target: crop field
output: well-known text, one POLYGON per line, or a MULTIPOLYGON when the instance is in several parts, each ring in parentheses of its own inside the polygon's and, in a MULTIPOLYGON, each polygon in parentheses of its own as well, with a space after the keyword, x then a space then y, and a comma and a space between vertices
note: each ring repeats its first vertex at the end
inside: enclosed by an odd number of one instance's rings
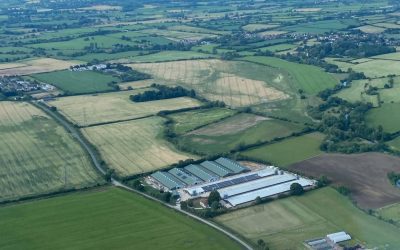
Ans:
POLYGON ((259 239, 263 239, 271 249, 306 249, 302 244, 305 240, 324 237, 327 234, 339 231, 347 231, 353 238, 352 243, 358 242, 370 248, 385 249, 391 249, 395 250, 400 244, 400 229, 366 214, 358 209, 345 197, 341 195, 332 188, 324 188, 309 192, 302 196, 285 198, 265 204, 251 207, 243 209, 217 217, 216 221, 233 230, 245 237, 256 243, 259 239))
POLYGON ((212 249, 241 249, 234 242, 222 234, 207 226, 175 212, 159 204, 132 193, 115 188, 107 188, 66 195, 49 199, 7 206, 0 207, 0 249, 20 249, 128 249, 133 247, 139 249, 197 249, 201 250, 212 249))
POLYGON ((186 148, 196 149, 194 151, 204 154, 209 154, 227 152, 241 146, 255 143, 261 141, 271 140, 275 138, 288 136, 294 132, 298 132, 302 130, 303 126, 298 124, 277 120, 267 118, 250 114, 239 114, 215 123, 211 124, 185 134, 181 139, 179 143, 186 148))
POLYGON ((326 20, 309 23, 303 23, 285 27, 283 28, 282 29, 299 33, 304 33, 321 34, 327 32, 337 31, 343 29, 344 29, 351 25, 356 25, 358 22, 355 20, 349 19, 345 19, 343 20, 326 20))
POLYGON ((381 33, 385 31, 386 29, 382 27, 374 26, 370 25, 367 25, 363 26, 356 28, 358 29, 365 33, 373 33, 373 34, 377 33, 381 33))
POLYGON ((237 112, 231 109, 219 108, 214 108, 205 110, 204 109, 184 112, 173 114, 168 116, 174 121, 174 126, 173 126, 175 133, 179 134, 183 134, 198 128, 205 125, 212 123, 233 115, 237 112))
POLYGON ((249 24, 245 26, 241 27, 245 30, 249 32, 255 32, 261 30, 270 29, 278 27, 280 25, 274 24, 263 24, 259 23, 261 24, 249 24))
POLYGON ((362 154, 349 155, 333 154, 322 155, 290 166, 290 168, 303 173, 309 176, 318 177, 325 174, 335 185, 339 186, 343 185, 351 190, 351 196, 357 203, 357 205, 363 208, 378 208, 400 201, 400 191, 392 185, 387 177, 387 173, 392 171, 396 172, 400 172, 400 158, 384 154, 376 153, 364 153, 362 154))
POLYGON ((397 53, 391 53, 375 56, 370 58, 379 59, 383 59, 390 60, 399 61, 400 59, 400 52, 395 52, 397 53))
POLYGON ((391 147, 391 148, 395 150, 400 151, 400 137, 396 137, 396 138, 386 143, 391 147))
POLYGON ((181 160, 193 158, 174 149, 173 145, 162 139, 161 135, 163 126, 164 119, 157 117, 152 117, 132 121, 96 126, 83 129, 84 135, 93 145, 97 147, 105 161, 111 168, 115 169, 118 174, 124 176, 149 172, 166 167, 181 160))
POLYGON ((400 131, 400 112, 398 112, 400 107, 400 103, 386 103, 382 105, 380 106, 382 107, 371 109, 373 110, 368 111, 366 118, 366 120, 370 125, 375 127, 382 126, 384 131, 390 133, 394 133, 400 131))
POLYGON ((244 62, 234 62, 215 60, 192 60, 188 61, 179 61, 160 63, 130 64, 132 68, 151 74, 156 80, 171 84, 179 84, 190 89, 194 89, 199 94, 211 100, 215 100, 224 101, 227 105, 235 107, 244 106, 285 99, 289 97, 288 95, 274 87, 287 80, 284 75, 267 67, 244 62))
POLYGON ((276 58, 270 57, 258 57, 254 56, 252 57, 245 57, 244 60, 261 64, 271 67, 286 71, 292 79, 291 84, 292 84, 292 88, 296 90, 301 89, 309 94, 315 94, 327 88, 333 87, 338 81, 331 75, 325 72, 321 69, 313 66, 301 64, 290 62, 276 58))
POLYGON ((285 167, 297 162, 322 154, 322 152, 319 147, 322 142, 324 135, 319 133, 312 133, 297 137, 286 139, 282 141, 248 150, 243 152, 242 155, 256 159, 264 161, 269 162, 278 166, 285 167))
POLYGON ((109 91, 113 90, 112 83, 116 83, 120 82, 120 79, 116 77, 98 72, 90 71, 75 72, 67 70, 54 72, 32 75, 32 77, 41 82, 47 83, 55 86, 60 89, 66 93, 71 94, 81 94, 88 93, 109 91))
POLYGON ((49 102, 49 105, 55 106, 60 112, 72 122, 81 126, 86 126, 101 123, 113 122, 118 121, 139 118, 157 114, 159 111, 168 110, 173 110, 200 106, 200 103, 196 100, 184 97, 171 99, 135 103, 129 99, 130 95, 136 94, 150 89, 146 88, 137 90, 129 91, 100 94, 81 96, 75 96, 59 98, 54 101, 49 102))
POLYGON ((0 154, 0 201, 9 200, 57 191, 70 188, 79 188, 96 185, 103 182, 99 174, 97 173, 83 150, 65 130, 41 111, 27 103, 1 102, 0 107, 0 154))
POLYGON ((142 62, 140 63, 157 62, 165 62, 177 60, 189 60, 193 59, 212 58, 216 55, 212 55, 193 51, 161 51, 163 52, 154 53, 146 55, 141 56, 133 57, 129 59, 124 59, 116 60, 116 62, 127 63, 135 63, 142 62))
POLYGON ((280 52, 290 50, 296 48, 297 46, 293 44, 277 44, 279 45, 274 45, 265 47, 260 49, 262 51, 263 51, 280 52))
POLYGON ((54 71, 67 69, 72 66, 79 64, 79 61, 66 61, 49 58, 39 58, 41 59, 36 59, 24 61, 21 61, 17 63, 5 64, 0 64, 0 76, 13 75, 27 75, 39 73, 50 72, 54 71))

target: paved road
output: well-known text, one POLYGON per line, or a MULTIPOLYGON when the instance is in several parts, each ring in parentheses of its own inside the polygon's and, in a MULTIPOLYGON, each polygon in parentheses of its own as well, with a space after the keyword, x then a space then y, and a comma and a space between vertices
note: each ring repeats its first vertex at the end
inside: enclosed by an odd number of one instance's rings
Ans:
MULTIPOLYGON (((254 249, 248 244, 233 234, 219 226, 209 221, 188 212, 181 209, 180 206, 174 206, 165 203, 153 197, 133 189, 113 178, 111 178, 111 182, 114 186, 122 188, 129 191, 134 192, 147 198, 177 211, 184 214, 213 228, 223 233, 241 245, 245 249, 250 250, 254 249)), ((75 138, 76 138, 81 145, 89 155, 94 165, 103 175, 106 174, 106 170, 102 168, 101 164, 93 150, 81 136, 77 129, 63 118, 56 113, 52 111, 48 108, 38 104, 37 102, 30 102, 35 106, 41 109, 47 114, 57 121, 75 138)))

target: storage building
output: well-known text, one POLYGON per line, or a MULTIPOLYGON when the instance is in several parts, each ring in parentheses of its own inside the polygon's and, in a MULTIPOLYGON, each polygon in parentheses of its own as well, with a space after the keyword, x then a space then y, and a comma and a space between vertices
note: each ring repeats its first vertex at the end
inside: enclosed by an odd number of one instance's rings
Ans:
POLYGON ((169 173, 167 172, 163 172, 159 171, 152 174, 151 177, 161 184, 163 186, 169 190, 174 190, 182 188, 186 186, 185 183, 184 183, 169 173))
POLYGON ((216 181, 219 179, 219 176, 203 168, 198 165, 191 164, 185 167, 184 166, 184 171, 189 173, 197 177, 205 182, 209 182, 216 181))
POLYGON ((249 168, 243 166, 237 162, 234 161, 223 157, 216 159, 215 162, 229 170, 233 173, 236 174, 243 173, 251 170, 247 169, 249 168))
POLYGON ((203 181, 199 179, 194 176, 190 175, 182 170, 178 168, 174 168, 168 171, 168 172, 183 182, 187 185, 196 185, 202 183, 203 181))
POLYGON ((199 165, 210 171, 214 173, 220 177, 226 177, 234 173, 230 170, 229 170, 215 162, 211 161, 204 161, 199 165))

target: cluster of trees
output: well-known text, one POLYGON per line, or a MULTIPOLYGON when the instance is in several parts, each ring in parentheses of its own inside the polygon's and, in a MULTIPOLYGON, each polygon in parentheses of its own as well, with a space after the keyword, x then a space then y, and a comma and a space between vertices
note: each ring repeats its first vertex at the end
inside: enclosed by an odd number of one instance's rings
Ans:
POLYGON ((142 102, 158 100, 175 98, 184 96, 195 97, 196 95, 195 91, 193 89, 191 90, 187 90, 184 88, 179 86, 175 87, 170 87, 162 85, 156 84, 152 84, 151 87, 155 88, 158 90, 153 90, 145 91, 145 92, 130 96, 130 99, 135 102, 142 102))
POLYGON ((193 202, 192 200, 184 201, 181 202, 181 207, 182 209, 190 212, 204 218, 211 218, 222 214, 228 211, 220 204, 221 197, 218 191, 214 189, 210 194, 207 201, 209 207, 204 209, 194 209, 193 206, 193 202))
POLYGON ((384 132, 382 127, 374 128, 369 127, 365 120, 365 115, 372 107, 372 105, 359 102, 351 103, 337 97, 330 97, 321 104, 315 107, 309 107, 309 113, 313 118, 321 120, 318 130, 325 133, 327 136, 321 146, 321 150, 329 152, 334 152, 351 153, 371 151, 380 151, 386 149, 384 142, 385 140, 390 139, 390 135, 384 132))
POLYGON ((396 185, 397 183, 400 179, 400 173, 391 172, 387 174, 388 177, 390 181, 393 185, 396 185))

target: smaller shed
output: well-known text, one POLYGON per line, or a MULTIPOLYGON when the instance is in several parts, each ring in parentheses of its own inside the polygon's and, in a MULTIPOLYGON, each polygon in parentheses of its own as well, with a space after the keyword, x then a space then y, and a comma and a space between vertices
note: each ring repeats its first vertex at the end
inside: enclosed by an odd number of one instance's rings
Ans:
POLYGON ((204 182, 194 176, 191 175, 178 168, 174 168, 168 171, 168 172, 177 178, 181 181, 185 183, 187 185, 195 185, 204 182))
POLYGON ((184 166, 184 171, 185 171, 197 177, 206 182, 210 182, 218 180, 219 178, 217 175, 203 168, 198 165, 191 164, 185 167, 184 166))
POLYGON ((200 165, 206 169, 214 173, 220 177, 226 177, 234 173, 230 170, 229 170, 215 162, 211 161, 205 161, 200 164, 200 165))
POLYGON ((186 186, 185 183, 184 183, 169 173, 167 172, 163 172, 159 171, 152 174, 151 177, 161 184, 161 185, 170 190, 174 190, 179 189, 186 186))
POLYGON ((243 166, 237 162, 223 157, 221 157, 214 161, 217 163, 236 174, 243 173, 249 171, 249 169, 248 168, 243 166))
POLYGON ((329 234, 326 236, 328 240, 335 244, 341 242, 349 240, 351 240, 351 236, 345 232, 343 230, 342 232, 332 233, 334 234, 329 234))

